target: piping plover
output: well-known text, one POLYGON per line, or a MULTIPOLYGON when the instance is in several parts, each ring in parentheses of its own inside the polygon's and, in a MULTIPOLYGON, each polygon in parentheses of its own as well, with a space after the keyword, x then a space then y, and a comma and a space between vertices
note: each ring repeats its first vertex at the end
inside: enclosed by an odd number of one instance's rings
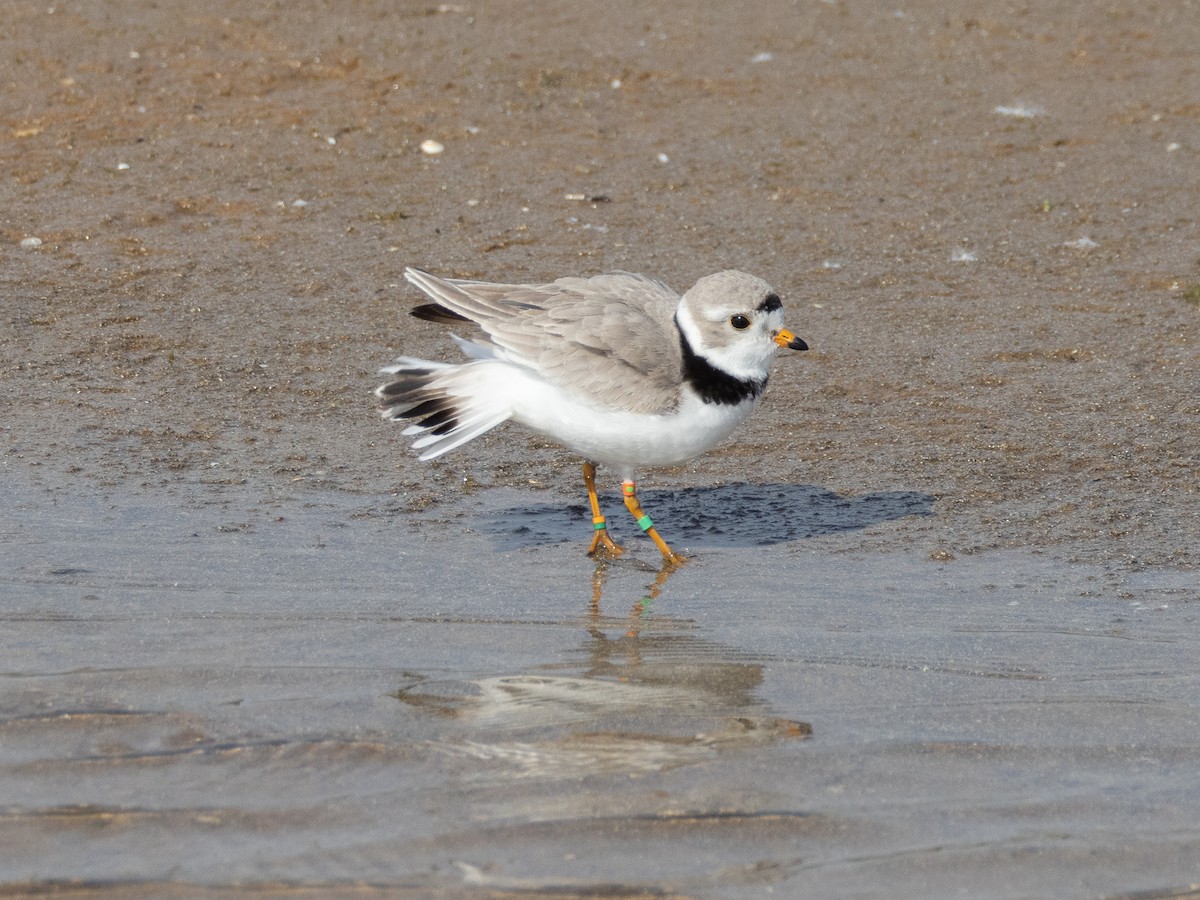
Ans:
POLYGON ((422 461, 432 459, 457 448, 507 420, 515 421, 580 454, 595 529, 588 554, 603 550, 618 556, 623 550, 609 537, 595 488, 595 464, 614 467, 622 479, 625 505, 670 565, 682 560, 663 540, 638 502, 634 475, 639 467, 680 464, 721 442, 751 412, 766 386, 770 361, 778 349, 807 350, 807 343, 783 328, 782 302, 769 285, 757 277, 731 270, 704 277, 681 297, 660 281, 640 275, 617 272, 587 278, 565 277, 545 285, 512 285, 443 278, 409 267, 404 277, 436 302, 411 310, 416 317, 439 322, 474 323, 487 337, 473 341, 453 336, 469 360, 455 365, 402 356, 383 371, 393 378, 376 390, 384 418, 412 421, 405 431, 422 461))

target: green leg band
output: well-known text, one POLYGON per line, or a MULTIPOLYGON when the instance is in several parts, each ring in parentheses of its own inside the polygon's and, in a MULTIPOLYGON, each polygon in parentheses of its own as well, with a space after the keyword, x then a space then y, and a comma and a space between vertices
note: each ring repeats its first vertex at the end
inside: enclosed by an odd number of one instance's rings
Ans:
POLYGON ((643 531, 648 531, 653 525, 653 523, 648 515, 642 515, 636 522, 643 531))

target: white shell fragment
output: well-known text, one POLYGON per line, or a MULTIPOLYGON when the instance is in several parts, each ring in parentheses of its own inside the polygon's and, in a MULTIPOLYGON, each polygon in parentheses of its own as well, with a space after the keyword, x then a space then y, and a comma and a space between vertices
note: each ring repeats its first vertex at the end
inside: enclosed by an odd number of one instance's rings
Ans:
POLYGON ((1035 105, 1017 104, 1011 106, 1005 105, 996 106, 994 110, 996 114, 1008 117, 1022 119, 1030 119, 1044 114, 1044 110, 1040 107, 1035 105))
POLYGON ((444 144, 432 139, 427 139, 421 142, 420 147, 421 151, 428 155, 437 155, 442 153, 445 149, 444 144))
POLYGON ((27 249, 36 248, 43 244, 43 240, 35 236, 23 238, 20 242, 20 246, 27 249))

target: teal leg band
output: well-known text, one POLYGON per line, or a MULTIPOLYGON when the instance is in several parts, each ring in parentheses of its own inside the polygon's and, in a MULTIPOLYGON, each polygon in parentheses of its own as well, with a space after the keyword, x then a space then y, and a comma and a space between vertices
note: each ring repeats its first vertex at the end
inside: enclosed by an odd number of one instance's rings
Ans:
POLYGON ((653 523, 648 515, 642 515, 636 522, 643 531, 648 531, 653 525, 653 523))

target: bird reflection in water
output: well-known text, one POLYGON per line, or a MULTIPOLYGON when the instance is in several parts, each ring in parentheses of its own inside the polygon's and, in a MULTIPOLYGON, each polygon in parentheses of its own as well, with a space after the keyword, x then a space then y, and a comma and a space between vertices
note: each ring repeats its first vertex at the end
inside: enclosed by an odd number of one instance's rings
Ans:
POLYGON ((654 573, 651 581, 640 584, 626 616, 604 616, 602 603, 616 604, 612 596, 635 564, 628 560, 598 562, 592 574, 590 603, 584 622, 586 630, 576 645, 559 648, 552 659, 526 670, 460 682, 427 682, 395 693, 398 700, 448 717, 455 724, 430 746, 469 765, 473 784, 514 783, 512 779, 552 780, 596 775, 648 773, 713 762, 724 755, 811 736, 810 724, 777 715, 759 695, 766 667, 760 655, 710 638, 694 621, 653 610, 678 566, 640 569, 642 577, 654 573))
MULTIPOLYGON (((658 599, 671 576, 679 570, 679 566, 665 561, 651 583, 645 586, 645 594, 631 606, 628 617, 627 637, 637 637, 641 630, 643 622, 650 614, 654 602, 658 599)), ((595 636, 599 633, 602 620, 601 603, 611 566, 618 563, 614 560, 606 557, 597 559, 592 578, 592 597, 589 609, 589 631, 595 636)), ((652 568, 634 560, 629 560, 648 571, 653 571, 652 568)))

